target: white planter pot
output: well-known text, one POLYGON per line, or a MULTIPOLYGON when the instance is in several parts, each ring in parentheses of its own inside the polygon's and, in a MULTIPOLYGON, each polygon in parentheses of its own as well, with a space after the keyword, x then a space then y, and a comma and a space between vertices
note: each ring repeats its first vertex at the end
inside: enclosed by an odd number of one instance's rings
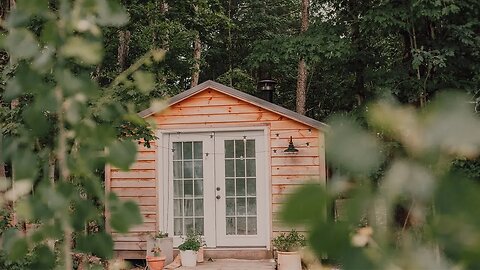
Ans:
POLYGON ((146 256, 154 256, 153 252, 151 252, 151 251, 155 245, 161 249, 161 256, 165 257, 165 265, 166 265, 170 264, 173 260, 173 238, 171 237, 167 237, 165 238, 153 238, 155 239, 149 238, 147 241, 147 245, 146 256))
POLYGON ((278 270, 302 270, 301 265, 301 257, 299 253, 300 252, 277 252, 277 256, 278 256, 277 260, 278 266, 278 270))
POLYGON ((195 267, 197 263, 197 251, 190 250, 186 250, 184 251, 180 251, 180 254, 182 266, 191 267, 195 267))

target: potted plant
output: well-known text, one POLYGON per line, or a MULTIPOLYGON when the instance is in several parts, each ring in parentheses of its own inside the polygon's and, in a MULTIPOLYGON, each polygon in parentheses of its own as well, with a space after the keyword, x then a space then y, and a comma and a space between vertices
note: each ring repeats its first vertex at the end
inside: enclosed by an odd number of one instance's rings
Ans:
POLYGON ((162 256, 165 257, 165 263, 166 265, 170 264, 173 260, 173 238, 168 236, 168 233, 160 231, 154 234, 150 234, 150 237, 147 238, 147 243, 146 256, 152 256, 154 255, 152 251, 152 249, 156 247, 160 248, 162 252, 162 256))
POLYGON ((277 258, 278 270, 301 270, 301 257, 299 251, 306 243, 305 237, 297 232, 296 230, 292 230, 291 232, 287 234, 283 233, 273 239, 273 245, 277 252, 277 258))
POLYGON ((149 269, 154 270, 162 270, 165 264, 165 257, 163 256, 161 256, 162 251, 161 248, 155 245, 150 251, 153 253, 153 256, 146 256, 146 259, 149 269))
POLYGON ((180 249, 180 254, 181 262, 183 266, 191 267, 195 267, 197 263, 197 253, 201 246, 201 239, 198 234, 194 233, 189 233, 186 238, 184 242, 180 245, 178 247, 179 251, 180 249))

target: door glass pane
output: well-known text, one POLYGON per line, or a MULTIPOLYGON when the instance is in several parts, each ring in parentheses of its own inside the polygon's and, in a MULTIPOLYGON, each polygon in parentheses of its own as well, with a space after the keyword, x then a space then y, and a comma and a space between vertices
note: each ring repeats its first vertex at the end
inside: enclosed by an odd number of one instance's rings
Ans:
POLYGON ((234 160, 225 160, 225 176, 228 177, 234 177, 234 160))
POLYGON ((254 197, 252 198, 247 198, 247 214, 250 215, 256 215, 257 207, 256 202, 256 198, 254 197))
POLYGON ((183 159, 187 160, 192 159, 193 150, 192 147, 192 142, 183 142, 183 159))
POLYGON ((225 157, 228 158, 233 158, 234 156, 234 141, 232 140, 227 140, 224 142, 225 150, 225 157))
POLYGON ((186 141, 184 142, 174 142, 172 146, 174 150, 173 159, 171 167, 173 174, 173 196, 174 236, 180 236, 185 235, 190 231, 194 230, 202 234, 204 230, 204 225, 203 182, 203 142, 199 141, 186 141))
POLYGON ((229 216, 234 216, 235 214, 235 199, 233 198, 227 198, 226 201, 226 215, 229 216))
POLYGON ((247 159, 246 162, 246 173, 247 177, 252 177, 256 176, 256 168, 255 159, 247 159))
POLYGON ((181 160, 182 158, 182 143, 180 142, 174 142, 173 145, 173 160, 181 160))
POLYGON ((234 196, 235 194, 235 184, 234 179, 226 179, 226 186, 225 184, 226 192, 226 196, 234 196))
POLYGON ((246 145, 246 157, 253 157, 254 159, 255 155, 255 140, 247 140, 246 145))
POLYGON ((257 233, 257 218, 255 217, 248 217, 247 220, 247 234, 250 235, 256 235, 257 233))
POLYGON ((226 234, 229 235, 235 235, 236 233, 236 226, 235 217, 227 217, 226 220, 226 234))
POLYGON ((235 164, 236 165, 235 172, 235 176, 238 177, 244 177, 245 175, 245 160, 243 159, 236 159, 235 164))
POLYGON ((183 178, 193 178, 193 162, 191 161, 184 161, 183 164, 183 171, 184 173, 183 178))
POLYGON ((241 158, 245 157, 245 145, 243 140, 235 140, 235 158, 241 158))
POLYGON ((245 235, 246 233, 246 218, 244 217, 237 217, 237 235, 245 235))
POLYGON ((182 161, 173 161, 173 178, 176 179, 181 179, 182 177, 182 161))
POLYGON ((256 181, 256 167, 255 140, 249 139, 241 139, 239 140, 225 140, 225 154, 224 158, 225 164, 225 190, 226 196, 225 200, 226 214, 226 231, 227 235, 257 235, 257 214, 256 181))
POLYGON ((255 196, 256 194, 256 179, 254 178, 248 178, 247 181, 247 195, 250 196, 255 196))
POLYGON ((201 180, 194 180, 194 193, 195 197, 201 197, 203 194, 203 181, 201 180))
POLYGON ((245 196, 245 179, 241 178, 237 178, 236 181, 236 196, 245 196))
POLYGON ((194 161, 194 177, 197 178, 203 178, 203 161, 201 160, 197 161, 194 161))
POLYGON ((174 185, 174 196, 175 198, 179 198, 183 197, 183 181, 181 180, 175 180, 173 181, 174 185))
POLYGON ((202 142, 194 142, 194 159, 203 159, 203 155, 202 142))

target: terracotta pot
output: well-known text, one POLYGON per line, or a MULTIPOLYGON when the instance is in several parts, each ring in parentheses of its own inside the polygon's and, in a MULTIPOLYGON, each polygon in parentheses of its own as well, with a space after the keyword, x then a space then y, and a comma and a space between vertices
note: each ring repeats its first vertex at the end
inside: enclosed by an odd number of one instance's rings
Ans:
POLYGON ((277 256, 278 270, 300 270, 302 269, 301 264, 301 257, 299 252, 283 252, 277 251, 277 256))
POLYGON ((147 256, 146 259, 149 269, 154 270, 162 270, 165 264, 165 257, 159 257, 147 256))
POLYGON ((147 243, 146 256, 154 256, 154 254, 151 250, 155 247, 159 247, 161 249, 161 253, 160 255, 166 257, 165 264, 166 265, 170 264, 173 260, 173 239, 172 237, 160 238, 149 238, 151 237, 147 238, 147 243))
POLYGON ((195 267, 197 262, 197 251, 190 250, 186 250, 184 251, 180 251, 180 254, 182 266, 191 267, 195 267))

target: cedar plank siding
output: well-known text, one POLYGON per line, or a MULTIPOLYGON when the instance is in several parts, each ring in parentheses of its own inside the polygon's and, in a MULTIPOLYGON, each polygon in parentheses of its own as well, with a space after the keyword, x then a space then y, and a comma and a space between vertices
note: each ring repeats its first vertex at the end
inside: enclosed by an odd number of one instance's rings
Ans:
MULTIPOLYGON (((147 117, 156 123, 158 128, 163 130, 185 128, 191 129, 195 133, 195 128, 222 127, 246 127, 262 125, 267 125, 270 138, 270 154, 271 160, 267 161, 271 168, 271 203, 269 210, 273 219, 269 222, 274 236, 282 231, 289 230, 281 225, 277 217, 281 206, 287 194, 291 193, 296 188, 304 181, 310 179, 325 181, 325 170, 324 139, 323 132, 287 117, 254 105, 210 88, 206 89, 171 106, 165 111, 147 117), (298 154, 286 154, 282 151, 286 148, 290 135, 295 145, 299 150, 298 154)), ((157 148, 153 142, 151 149, 140 146, 137 161, 127 173, 112 168, 106 175, 111 190, 117 193, 120 198, 134 200, 139 204, 144 220, 143 224, 132 229, 130 233, 123 235, 113 233, 115 248, 118 256, 130 256, 146 249, 145 233, 157 231, 157 197, 156 176, 162 174, 155 171, 157 160, 157 148)))

